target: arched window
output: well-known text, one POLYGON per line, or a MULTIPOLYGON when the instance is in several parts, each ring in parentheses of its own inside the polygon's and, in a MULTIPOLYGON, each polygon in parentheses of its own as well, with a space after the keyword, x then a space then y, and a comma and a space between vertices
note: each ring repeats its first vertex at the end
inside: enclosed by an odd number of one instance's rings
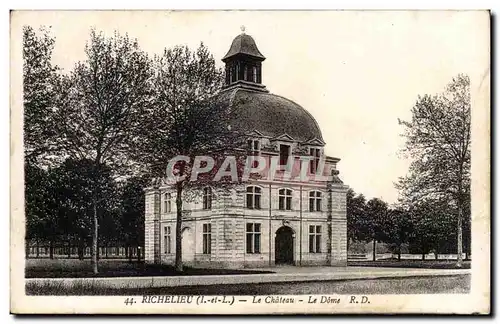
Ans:
POLYGON ((322 193, 318 191, 311 191, 309 194, 309 211, 313 212, 316 211, 321 211, 322 199, 322 193))
POLYGON ((260 187, 252 186, 248 186, 246 190, 246 204, 247 208, 254 209, 260 209, 261 207, 261 189, 260 187))
POLYGON ((166 213, 170 213, 171 211, 172 202, 171 199, 171 193, 165 193, 164 196, 164 202, 163 207, 164 205, 163 212, 166 213))
POLYGON ((279 210, 291 210, 292 194, 292 190, 288 189, 280 189, 279 192, 279 210))
POLYGON ((203 189, 203 209, 207 210, 212 208, 212 189, 209 187, 207 187, 203 189))

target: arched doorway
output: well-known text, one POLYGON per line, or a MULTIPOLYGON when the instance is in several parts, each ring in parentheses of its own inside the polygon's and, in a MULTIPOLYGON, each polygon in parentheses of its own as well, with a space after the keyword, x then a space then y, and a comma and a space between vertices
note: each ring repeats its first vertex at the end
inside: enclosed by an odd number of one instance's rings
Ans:
POLYGON ((292 229, 287 226, 282 226, 276 231, 275 240, 275 265, 283 264, 287 264, 294 265, 294 259, 293 238, 294 234, 292 229))
POLYGON ((183 262, 192 262, 194 259, 194 238, 193 231, 188 227, 187 227, 183 229, 182 234, 182 258, 183 262))

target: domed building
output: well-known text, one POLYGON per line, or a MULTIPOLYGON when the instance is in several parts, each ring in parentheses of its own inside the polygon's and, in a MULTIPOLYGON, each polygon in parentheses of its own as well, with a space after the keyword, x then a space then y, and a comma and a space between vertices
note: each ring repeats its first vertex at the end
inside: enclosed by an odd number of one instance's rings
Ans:
MULTIPOLYGON (((320 265, 345 266, 347 261, 346 202, 347 187, 338 177, 337 164, 340 159, 324 155, 325 143, 320 129, 314 117, 305 109, 289 99, 270 93, 262 82, 264 56, 259 50, 253 38, 243 32, 234 39, 229 50, 222 60, 225 64, 225 85, 221 95, 227 100, 237 116, 231 125, 248 134, 248 153, 277 161, 277 177, 253 179, 243 184, 235 184, 229 192, 207 187, 192 201, 184 203, 185 215, 182 224, 182 257, 185 265, 204 267, 241 268, 270 267, 281 264, 300 266, 320 265), (299 171, 294 165, 287 169, 289 157, 305 156, 309 158, 299 162, 299 171), (305 161, 307 177, 303 177, 302 164, 305 161), (291 176, 285 178, 285 170, 291 170, 291 176)), ((175 190, 167 186, 153 186, 146 189, 145 262, 173 264, 175 260, 175 231, 176 225, 175 190)))

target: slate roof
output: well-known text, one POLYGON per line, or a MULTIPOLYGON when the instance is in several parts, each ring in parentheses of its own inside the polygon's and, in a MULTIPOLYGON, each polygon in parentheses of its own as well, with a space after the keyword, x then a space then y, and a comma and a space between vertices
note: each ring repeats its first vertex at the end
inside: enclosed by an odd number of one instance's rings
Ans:
POLYGON ((229 50, 226 55, 222 59, 223 62, 232 57, 239 54, 245 54, 262 60, 266 59, 258 49, 256 44, 253 38, 246 34, 239 34, 233 41, 229 50))
POLYGON ((226 98, 223 100, 229 100, 233 111, 234 119, 233 127, 248 132, 257 131, 265 136, 276 137, 285 134, 289 135, 295 140, 301 142, 305 142, 316 138, 323 141, 321 131, 316 121, 311 114, 299 105, 292 101, 283 97, 269 93, 249 90, 247 89, 237 88, 221 93, 226 98))

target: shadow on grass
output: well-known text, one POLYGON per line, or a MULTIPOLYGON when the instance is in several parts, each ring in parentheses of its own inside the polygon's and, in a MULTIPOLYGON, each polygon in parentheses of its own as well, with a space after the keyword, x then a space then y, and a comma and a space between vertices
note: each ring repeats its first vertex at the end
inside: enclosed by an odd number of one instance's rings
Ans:
POLYGON ((56 260, 46 261, 40 262, 33 262, 25 268, 25 278, 87 278, 110 277, 130 277, 173 276, 192 276, 215 275, 261 274, 262 273, 274 273, 270 271, 263 271, 231 269, 207 269, 184 267, 184 271, 180 272, 175 271, 174 266, 149 264, 135 262, 131 263, 118 261, 99 262, 99 274, 94 274, 90 262, 86 261, 73 260, 69 262, 66 260, 56 260))
POLYGON ((74 283, 70 286, 66 286, 59 282, 27 282, 26 287, 26 295, 56 295, 60 296, 71 295, 87 296, 96 295, 214 295, 285 295, 326 294, 417 294, 467 293, 470 291, 470 275, 456 275, 458 276, 419 277, 368 279, 325 281, 291 282, 251 284, 210 285, 167 287, 116 288, 104 287, 98 283, 90 281, 83 281, 74 283))

